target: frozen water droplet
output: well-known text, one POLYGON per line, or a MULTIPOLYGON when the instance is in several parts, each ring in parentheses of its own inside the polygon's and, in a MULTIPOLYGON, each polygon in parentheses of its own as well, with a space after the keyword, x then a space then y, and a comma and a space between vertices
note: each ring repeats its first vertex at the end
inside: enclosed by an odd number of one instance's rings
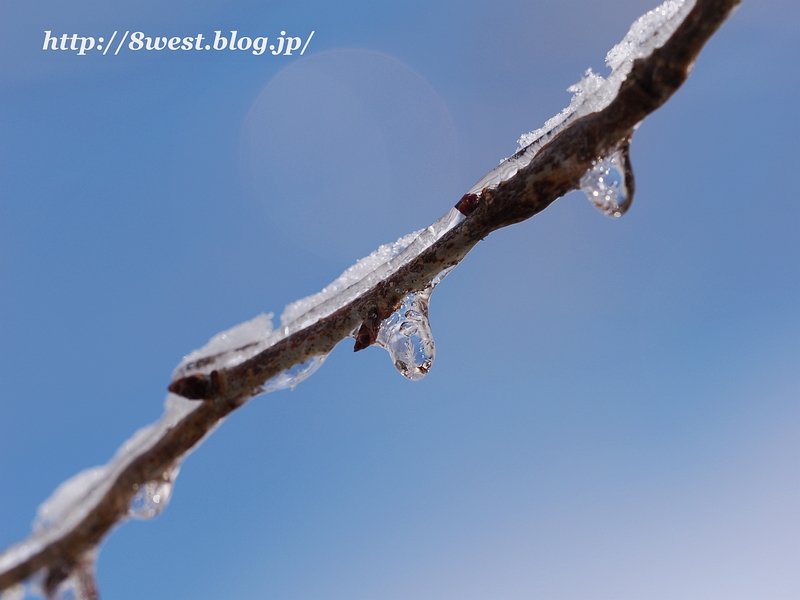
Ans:
POLYGON ((298 384, 313 374, 325 361, 327 355, 313 356, 305 362, 294 366, 274 377, 265 383, 263 388, 264 392, 269 392, 289 388, 293 390, 298 384))
POLYGON ((399 309, 381 323, 376 343, 388 351, 395 366, 402 375, 411 380, 419 380, 429 371, 435 356, 435 346, 428 318, 428 305, 432 287, 419 292, 410 294, 404 298, 399 309))
POLYGON ((429 303, 431 294, 436 285, 451 271, 453 266, 441 272, 424 290, 406 296, 397 310, 389 317, 382 322, 377 336, 376 343, 387 350, 395 366, 402 375, 413 381, 419 380, 427 374, 431 367, 435 357, 435 344, 428 316, 429 303))
POLYGON ((581 189, 596 208, 605 215, 614 218, 620 218, 631 205, 634 195, 635 183, 629 155, 629 145, 625 144, 622 148, 596 162, 594 166, 584 174, 580 182, 581 189))
POLYGON ((171 497, 175 480, 180 470, 180 464, 164 472, 162 476, 139 487, 129 507, 129 515, 135 518, 146 520, 153 518, 161 514, 166 507, 171 497))

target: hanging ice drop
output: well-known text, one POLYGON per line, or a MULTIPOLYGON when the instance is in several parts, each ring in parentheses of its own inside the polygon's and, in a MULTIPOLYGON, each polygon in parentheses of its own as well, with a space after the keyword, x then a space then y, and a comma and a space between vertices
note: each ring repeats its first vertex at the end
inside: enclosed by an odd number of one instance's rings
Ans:
POLYGON ((619 218, 625 213, 632 203, 635 187, 635 182, 629 156, 629 145, 625 144, 622 148, 597 161, 591 169, 587 171, 581 179, 580 184, 582 190, 597 209, 608 217, 619 218))
MULTIPOLYGON (((404 297, 399 308, 389 317, 381 322, 374 342, 388 351, 395 366, 402 375, 413 381, 419 380, 427 374, 431 367, 435 357, 435 344, 428 316, 430 296, 433 290, 455 267, 451 266, 441 271, 426 288, 418 292, 411 293, 404 297)), ((366 346, 366 341, 359 340, 357 335, 356 351, 366 346)))
POLYGON ((429 298, 433 288, 432 286, 422 291, 410 294, 405 297, 397 311, 382 322, 375 342, 388 351, 395 366, 402 375, 413 381, 419 380, 427 374, 431 367, 435 356, 435 345, 428 317, 429 298))
POLYGON ((159 515, 166 508, 171 496, 175 480, 180 470, 180 464, 166 471, 158 478, 139 487, 129 507, 129 515, 135 518, 142 519, 150 519, 159 515))

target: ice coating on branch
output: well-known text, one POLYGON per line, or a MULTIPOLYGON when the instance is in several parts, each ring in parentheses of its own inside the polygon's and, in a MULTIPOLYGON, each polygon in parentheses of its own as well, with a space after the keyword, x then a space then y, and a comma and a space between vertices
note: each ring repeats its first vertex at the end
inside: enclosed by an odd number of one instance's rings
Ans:
POLYGON ((567 125, 580 117, 603 108, 613 97, 606 97, 604 86, 607 82, 602 76, 595 73, 589 68, 582 79, 568 88, 567 91, 573 93, 569 106, 556 115, 545 122, 544 126, 521 136, 518 141, 518 152, 539 141, 534 150, 538 151, 544 144, 548 142, 567 125))
POLYGON ((609 156, 597 160, 592 168, 585 173, 580 182, 581 189, 596 208, 605 215, 614 218, 619 218, 625 213, 632 203, 635 187, 634 178, 629 156, 629 148, 627 143, 624 147, 614 152, 609 156))
POLYGON ((0 555, 0 572, 4 572, 23 562, 76 526, 109 490, 119 475, 131 462, 161 439, 168 430, 197 407, 197 403, 173 394, 168 394, 165 400, 165 411, 158 421, 139 430, 120 447, 113 458, 105 465, 85 470, 60 485, 50 497, 40 506, 33 524, 33 533, 29 538, 9 548, 0 555))
POLYGON ((287 327, 295 323, 302 329, 304 323, 311 324, 305 315, 328 300, 335 297, 353 286, 356 286, 377 269, 386 264, 406 249, 424 230, 419 230, 404 236, 392 243, 384 244, 367 256, 359 260, 345 271, 335 280, 325 287, 319 292, 296 301, 286 306, 281 316, 281 326, 287 327))
POLYGON ((209 374, 213 369, 228 368, 237 365, 254 356, 263 350, 273 331, 272 321, 273 313, 263 314, 220 333, 211 338, 207 344, 185 356, 173 373, 173 381, 192 373, 200 373, 209 374))
POLYGON ((98 487, 103 481, 106 475, 107 466, 99 466, 82 471, 61 484, 48 499, 39 506, 36 517, 33 523, 33 528, 35 532, 47 530, 55 526, 80 505, 84 501, 87 494, 98 487))
MULTIPOLYGON (((359 296, 415 258, 456 225, 464 220, 464 215, 454 208, 430 226, 402 237, 395 242, 383 245, 368 256, 361 259, 347 269, 334 281, 317 293, 287 305, 281 317, 281 327, 277 330, 272 329, 271 314, 262 315, 214 336, 206 345, 186 356, 173 373, 173 382, 193 374, 208 374, 217 369, 234 367, 251 358, 282 339, 313 324, 359 296)), ((322 364, 324 357, 320 357, 301 372, 280 374, 282 383, 276 388, 277 383, 265 387, 265 391, 293 387, 308 376, 322 364)))
POLYGON ((614 72, 620 71, 627 75, 632 65, 633 60, 649 56, 655 48, 661 47, 683 21, 695 4, 695 0, 667 0, 662 4, 638 18, 632 25, 622 41, 613 47, 606 55, 605 62, 614 72))
POLYGON ((267 393, 283 389, 293 389, 301 382, 309 377, 321 367, 328 355, 319 355, 312 357, 305 362, 294 366, 279 374, 266 382, 263 387, 263 391, 267 393))
POLYGON ((612 70, 606 79, 588 69, 583 79, 566 90, 573 93, 570 105, 545 123, 543 127, 521 136, 518 141, 518 151, 477 182, 467 193, 480 194, 486 188, 492 188, 514 176, 519 170, 530 163, 542 147, 548 143, 571 123, 587 115, 606 108, 616 96, 622 83, 630 72, 634 59, 647 57, 657 48, 661 47, 683 21, 695 4, 695 0, 668 0, 656 8, 649 11, 634 22, 623 40, 609 51, 606 57, 606 63, 612 70))
POLYGON ((289 335, 323 318, 370 289, 378 282, 390 276, 404 265, 413 260, 451 229, 464 220, 464 215, 454 208, 429 227, 405 236, 393 243, 384 245, 346 270, 341 276, 318 293, 288 305, 281 316, 281 321, 285 335, 289 335))

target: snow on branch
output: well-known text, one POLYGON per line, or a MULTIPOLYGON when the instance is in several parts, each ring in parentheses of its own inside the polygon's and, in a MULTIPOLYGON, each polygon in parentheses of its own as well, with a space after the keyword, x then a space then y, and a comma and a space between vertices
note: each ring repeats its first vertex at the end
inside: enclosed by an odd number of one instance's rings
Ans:
POLYGON ((108 464, 84 471, 66 482, 40 507, 30 537, 0 553, 0 590, 5 598, 19 597, 22 583, 30 579, 46 597, 97 598, 93 561, 100 543, 114 526, 128 519, 157 517, 167 504, 182 461, 229 414, 260 393, 292 387, 319 367, 329 352, 346 337, 355 337, 355 351, 376 343, 389 351, 396 367, 409 379, 419 379, 429 371, 435 352, 427 316, 428 299, 434 286, 482 239, 495 230, 532 217, 571 190, 582 189, 599 210, 612 217, 622 216, 633 198, 634 184, 627 145, 639 123, 670 98, 688 76, 701 48, 742 0, 669 0, 636 21, 624 39, 605 57, 611 72, 607 79, 591 72, 569 90, 575 92, 570 106, 547 122, 543 128, 520 137, 520 150, 483 178, 450 211, 431 226, 386 245, 355 264, 321 292, 287 306, 278 329, 273 329, 270 315, 263 315, 218 335, 204 347, 188 355, 175 370, 161 420, 140 430, 123 444, 108 464))

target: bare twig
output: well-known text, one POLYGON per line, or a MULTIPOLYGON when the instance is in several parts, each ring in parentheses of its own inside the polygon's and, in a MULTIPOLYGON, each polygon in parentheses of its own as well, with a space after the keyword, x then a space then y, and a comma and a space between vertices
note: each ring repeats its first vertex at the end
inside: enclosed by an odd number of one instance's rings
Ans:
POLYGON ((637 59, 612 102, 602 110, 574 121, 538 152, 533 160, 509 179, 479 195, 466 195, 459 207, 470 215, 411 261, 355 299, 307 327, 284 338, 243 363, 228 369, 218 369, 207 375, 190 375, 172 383, 171 392, 190 398, 201 399, 196 408, 164 431, 158 440, 124 466, 102 496, 75 525, 33 551, 24 552, 25 541, 0 554, 0 591, 43 571, 47 594, 78 568, 115 525, 129 517, 129 507, 138 488, 158 478, 176 464, 226 416, 259 392, 267 380, 310 358, 327 354, 336 344, 362 326, 355 349, 373 343, 375 324, 392 313, 406 294, 425 289, 443 269, 456 265, 478 242, 493 231, 534 216, 564 194, 579 187, 580 179, 598 157, 607 155, 626 144, 638 123, 666 102, 687 77, 702 47, 741 0, 698 0, 694 8, 664 44, 646 57, 637 59))

